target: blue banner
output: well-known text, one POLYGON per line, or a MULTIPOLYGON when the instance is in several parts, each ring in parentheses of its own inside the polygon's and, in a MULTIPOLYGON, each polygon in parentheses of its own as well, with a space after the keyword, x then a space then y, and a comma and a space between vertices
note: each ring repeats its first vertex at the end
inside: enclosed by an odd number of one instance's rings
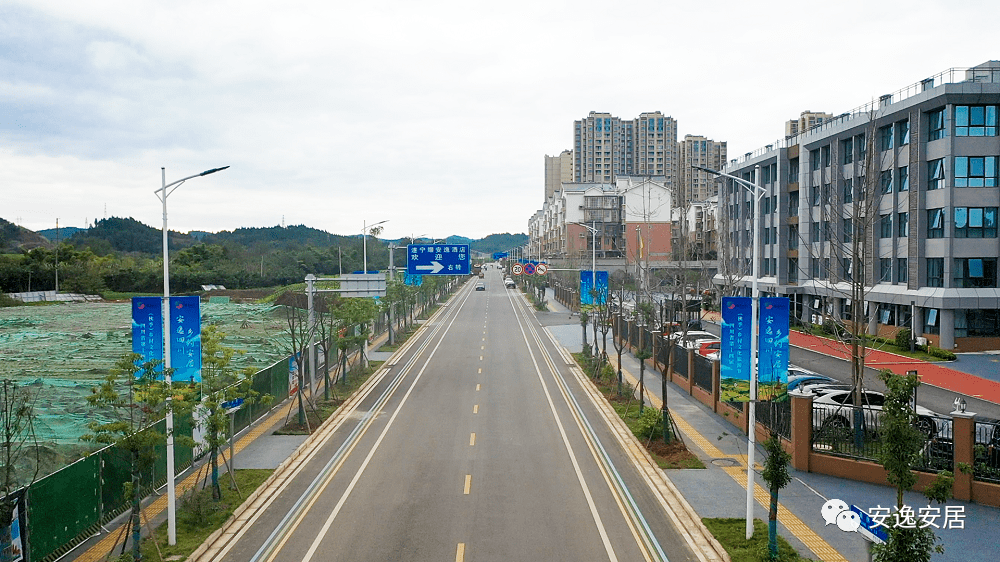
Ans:
MULTIPOLYGON (((132 352, 142 356, 139 365, 150 360, 163 360, 163 342, 162 331, 163 327, 162 312, 162 297, 132 297, 132 352)), ((162 378, 162 365, 156 369, 162 378)))
MULTIPOLYGON (((760 302, 760 311, 758 380, 761 385, 781 387, 781 383, 787 384, 788 380, 789 345, 789 299, 785 297, 761 297, 760 302)), ((769 399, 774 393, 760 392, 760 399, 769 399)), ((774 390, 780 392, 781 388, 774 388, 774 390)))
POLYGON ((749 387, 751 360, 751 343, 752 299, 748 297, 722 297, 722 326, 720 368, 721 387, 720 392, 720 400, 729 402, 749 400, 749 387))
POLYGON ((594 271, 588 270, 580 270, 580 279, 581 289, 580 293, 582 305, 601 305, 606 304, 608 291, 608 271, 596 271, 596 289, 598 293, 596 304, 591 293, 595 278, 594 271))
POLYGON ((201 348, 201 335, 200 300, 196 295, 187 297, 170 297, 171 365, 173 370, 172 381, 186 381, 201 382, 202 355, 201 348))

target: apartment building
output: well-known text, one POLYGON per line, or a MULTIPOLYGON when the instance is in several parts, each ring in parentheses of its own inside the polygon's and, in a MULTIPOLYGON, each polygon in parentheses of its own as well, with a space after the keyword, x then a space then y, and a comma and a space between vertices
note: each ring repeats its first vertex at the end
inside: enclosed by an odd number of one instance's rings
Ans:
POLYGON ((532 253, 546 259, 575 259, 592 258, 596 250, 596 258, 634 261, 641 245, 643 257, 655 262, 668 260, 671 249, 670 219, 672 207, 672 191, 666 188, 664 177, 619 176, 614 183, 565 183, 529 220, 528 229, 532 253))
POLYGON ((694 169, 690 166, 697 165, 716 170, 720 170, 727 162, 727 144, 724 140, 717 142, 702 136, 686 135, 679 145, 680 159, 679 182, 680 188, 678 205, 684 205, 690 202, 703 202, 717 195, 717 183, 713 175, 703 171, 694 169))
MULTIPOLYGON (((804 322, 821 322, 828 317, 867 324, 868 333, 890 336, 905 326, 937 347, 958 351, 1000 350, 1000 295, 997 271, 1000 242, 998 231, 1000 139, 1000 61, 991 61, 972 68, 945 71, 757 151, 729 163, 724 171, 765 188, 760 201, 760 288, 764 294, 789 296, 795 315, 804 322), (864 279, 864 317, 852 319, 850 288, 854 279, 864 279)), ((749 291, 753 213, 758 211, 749 192, 731 180, 724 180, 720 194, 720 274, 715 281, 721 284, 732 278, 743 291, 749 291)))
POLYGON ((817 112, 806 110, 800 114, 800 118, 787 121, 785 125, 785 135, 790 136, 797 135, 804 132, 833 118, 832 114, 817 112))
POLYGON ((554 196, 555 192, 559 190, 562 183, 569 183, 573 181, 573 153, 569 150, 564 150, 557 156, 551 156, 545 155, 545 200, 547 201, 554 196))
POLYGON ((677 124, 674 119, 657 111, 644 113, 631 120, 623 120, 608 113, 592 112, 585 118, 574 122, 574 143, 573 147, 574 173, 573 181, 579 183, 614 183, 618 176, 658 176, 664 178, 671 189, 678 180, 679 158, 677 139, 677 124))

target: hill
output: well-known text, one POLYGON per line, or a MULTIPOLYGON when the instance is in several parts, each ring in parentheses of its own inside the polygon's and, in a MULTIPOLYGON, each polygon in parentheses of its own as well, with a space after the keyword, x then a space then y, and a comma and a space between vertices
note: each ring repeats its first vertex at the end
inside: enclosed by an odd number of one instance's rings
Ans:
MULTIPOLYGON (((158 254, 162 252, 162 230, 144 224, 132 218, 111 217, 97 221, 93 227, 77 232, 66 241, 78 248, 90 247, 98 256, 112 252, 158 254)), ((195 243, 194 238, 189 235, 170 231, 170 250, 188 247, 195 243)))
POLYGON ((506 251, 527 244, 529 237, 525 234, 517 234, 503 233, 501 234, 492 234, 482 239, 471 242, 471 250, 489 254, 506 251))
POLYGON ((76 227, 62 227, 57 230, 54 228, 37 231, 36 232, 50 241, 55 242, 58 237, 60 242, 64 241, 69 238, 77 232, 87 229, 76 227))
POLYGON ((16 253, 22 250, 27 250, 48 245, 48 240, 36 233, 0 218, 0 253, 16 253))

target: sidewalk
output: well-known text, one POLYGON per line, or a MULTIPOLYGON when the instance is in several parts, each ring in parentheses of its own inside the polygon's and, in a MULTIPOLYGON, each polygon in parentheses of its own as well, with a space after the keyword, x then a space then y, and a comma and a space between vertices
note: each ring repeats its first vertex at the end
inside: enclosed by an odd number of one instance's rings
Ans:
MULTIPOLYGON (((667 476, 701 517, 746 518, 746 500, 748 440, 742 431, 670 382, 667 386, 667 403, 687 445, 706 464, 706 469, 665 470, 667 476)), ((839 499, 867 510, 877 506, 896 505, 894 488, 863 483, 795 470, 789 466, 793 481, 779 492, 779 532, 805 557, 823 561, 862 561, 867 559, 866 543, 860 535, 842 531, 835 525, 825 525, 820 509, 828 499, 839 499)), ((962 507, 965 511, 965 529, 935 530, 946 548, 945 555, 935 555, 934 561, 962 561, 970 559, 969 553, 976 552, 976 559, 995 559, 1000 557, 1000 545, 988 538, 995 534, 994 526, 1000 510, 971 503, 951 500, 945 505, 962 507)), ((765 455, 759 445, 755 450, 755 518, 767 521, 769 494, 761 485, 760 464, 765 455)), ((570 350, 582 348, 579 324, 547 328, 560 344, 570 350)), ((661 375, 648 367, 645 376, 647 399, 654 407, 661 407, 661 375)), ((639 373, 639 361, 626 351, 622 358, 623 373, 634 385, 639 373)), ((915 509, 926 506, 928 502, 921 493, 909 492, 904 497, 905 503, 915 509)), ((565 308, 549 296, 550 311, 567 312, 565 308)))

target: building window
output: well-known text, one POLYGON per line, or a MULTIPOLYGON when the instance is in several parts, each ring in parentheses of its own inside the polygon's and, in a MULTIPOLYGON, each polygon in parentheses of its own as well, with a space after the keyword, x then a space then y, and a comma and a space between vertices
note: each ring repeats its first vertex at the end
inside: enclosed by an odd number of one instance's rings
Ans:
POLYGON ((891 282, 891 270, 892 258, 880 258, 880 274, 879 283, 887 283, 891 282))
POLYGON ((813 257, 815 258, 811 258, 810 264, 811 270, 811 276, 813 280, 821 278, 820 258, 813 257))
POLYGON ((909 122, 908 120, 904 120, 896 123, 898 146, 904 146, 909 144, 910 131, 909 122))
POLYGON ((797 250, 799 243, 798 229, 798 225, 788 225, 788 250, 797 250))
POLYGON ((831 148, 829 144, 825 146, 821 147, 820 151, 822 163, 822 167, 826 168, 831 165, 831 148))
POLYGON ((940 333, 940 329, 938 323, 938 309, 924 309, 924 324, 923 333, 928 334, 933 334, 935 335, 940 333))
POLYGON ((788 263, 787 278, 788 283, 797 283, 798 279, 798 258, 788 258, 788 263))
POLYGON ((819 150, 815 150, 810 152, 810 162, 812 171, 816 171, 820 169, 820 165, 821 161, 820 152, 819 150))
POLYGON ((894 325, 895 320, 894 317, 894 305, 884 303, 880 303, 878 308, 879 318, 879 323, 890 326, 894 325))
POLYGON ((880 215, 880 238, 892 238, 892 216, 890 213, 885 215, 880 215))
POLYGON ((828 279, 831 275, 830 258, 823 258, 823 277, 828 279))
POLYGON ((974 208, 966 207, 956 207, 954 211, 954 238, 997 238, 996 220, 997 216, 997 207, 974 208))
POLYGON ((821 195, 820 186, 811 186, 810 191, 811 189, 812 201, 812 206, 819 206, 821 199, 821 195))
POLYGON ((853 229, 853 220, 850 218, 844 218, 842 226, 843 242, 848 245, 851 242, 853 229))
POLYGON ((798 157, 793 159, 789 160, 788 173, 788 183, 799 183, 799 161, 798 157))
POLYGON ((927 209, 927 238, 944 238, 944 208, 938 208, 936 209, 927 209))
POLYGON ((844 260, 842 268, 842 279, 846 281, 852 281, 853 277, 853 268, 854 260, 849 257, 844 260))
POLYGON ((954 183, 955 187, 997 187, 997 158, 992 156, 984 157, 954 157, 954 164, 954 183))
POLYGON ((853 179, 845 179, 842 186, 843 200, 844 203, 853 203, 853 179))
POLYGON ((889 150, 893 148, 893 138, 894 138, 892 125, 882 127, 878 130, 879 148, 880 150, 885 151, 889 150))
POLYGON ((955 136, 997 136, 997 106, 968 106, 960 105, 955 107, 955 136))
POLYGON ((833 238, 832 235, 831 225, 830 221, 823 221, 823 226, 822 233, 824 242, 830 241, 833 238))
POLYGON ((855 137, 855 145, 858 153, 858 157, 860 160, 864 160, 866 156, 867 148, 867 137, 864 135, 859 135, 855 137))
POLYGON ((812 222, 810 230, 811 234, 810 239, 812 243, 818 243, 820 240, 820 222, 812 222))
POLYGON ((944 188, 944 159, 937 159, 935 160, 928 161, 928 177, 927 190, 935 190, 944 188))
POLYGON ((891 193, 893 188, 893 177, 892 170, 880 171, 880 185, 882 193, 885 194, 891 193))
POLYGON ((929 141, 945 138, 946 134, 945 123, 945 109, 941 107, 941 109, 929 112, 928 113, 928 129, 929 133, 928 140, 929 141))
POLYGON ((908 212, 901 212, 897 214, 897 233, 898 237, 903 238, 908 237, 908 212))
POLYGON ((926 286, 931 287, 943 287, 944 270, 943 266, 944 258, 926 258, 926 269, 927 281, 926 286))
POLYGON ((841 146, 840 146, 842 154, 841 163, 844 164, 849 164, 853 163, 853 139, 848 139, 841 141, 841 146))
POLYGON ((954 334, 956 338, 963 337, 995 337, 1000 336, 1000 310, 992 309, 972 309, 962 310, 955 310, 955 329, 954 334))
POLYGON ((897 273, 896 278, 897 282, 902 283, 908 283, 908 262, 907 258, 897 258, 897 273))
POLYGON ((789 216, 798 216, 799 212, 799 191, 793 191, 788 194, 788 211, 789 216))
POLYGON ((898 191, 901 192, 908 191, 909 189, 908 166, 904 166, 897 168, 897 179, 898 191))
POLYGON ((966 288, 997 287, 997 258, 959 258, 954 260, 953 282, 955 288, 966 288))

